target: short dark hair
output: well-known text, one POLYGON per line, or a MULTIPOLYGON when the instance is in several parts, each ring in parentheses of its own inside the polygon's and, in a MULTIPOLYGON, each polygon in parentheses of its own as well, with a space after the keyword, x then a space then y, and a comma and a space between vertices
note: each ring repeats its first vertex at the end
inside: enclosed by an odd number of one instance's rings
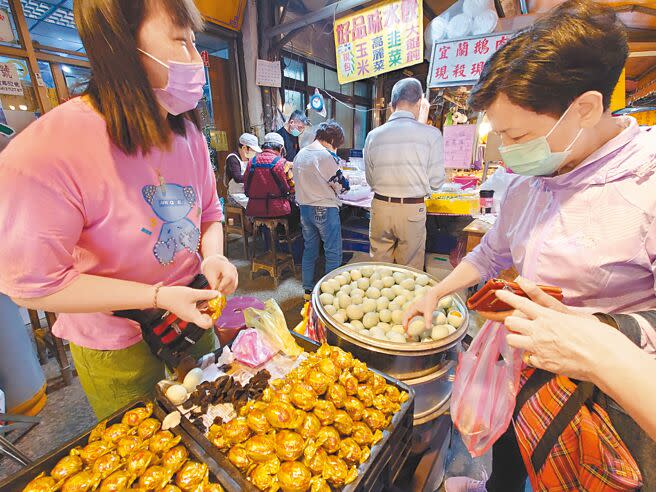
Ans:
POLYGON ((569 0, 552 9, 545 17, 537 20, 535 24, 512 39, 491 57, 484 66, 480 79, 471 92, 468 104, 477 111, 487 109, 502 92, 512 103, 534 112, 554 116, 561 116, 575 99, 587 91, 598 91, 603 95, 604 110, 609 108, 612 94, 628 57, 628 47, 626 31, 612 9, 598 4, 591 0, 569 0))
POLYGON ((410 104, 415 104, 421 100, 423 96, 423 89, 420 81, 415 78, 406 78, 397 82, 393 87, 391 95, 391 103, 392 107, 396 107, 400 101, 406 102, 410 104))
POLYGON ((336 149, 343 145, 345 138, 344 131, 341 125, 333 119, 330 119, 320 124, 317 129, 315 137, 318 140, 324 141, 332 146, 336 149))
POLYGON ((200 131, 200 120, 196 111, 191 111, 177 116, 169 115, 163 117, 138 53, 136 41, 137 32, 147 14, 147 9, 164 8, 176 25, 202 31, 203 20, 192 0, 164 0, 156 2, 149 0, 76 0, 74 4, 75 21, 91 67, 91 77, 86 93, 95 108, 104 118, 111 141, 125 153, 134 154, 140 151, 147 153, 153 147, 167 148, 171 140, 171 133, 162 130, 169 127, 175 134, 186 135, 185 120, 191 120, 200 131))
POLYGON ((295 110, 290 116, 288 120, 289 122, 294 121, 299 121, 307 125, 309 124, 309 120, 303 111, 299 110, 295 110))
POLYGON ((284 146, 270 142, 269 142, 262 144, 262 146, 261 147, 263 151, 268 149, 273 150, 277 152, 281 152, 284 146))

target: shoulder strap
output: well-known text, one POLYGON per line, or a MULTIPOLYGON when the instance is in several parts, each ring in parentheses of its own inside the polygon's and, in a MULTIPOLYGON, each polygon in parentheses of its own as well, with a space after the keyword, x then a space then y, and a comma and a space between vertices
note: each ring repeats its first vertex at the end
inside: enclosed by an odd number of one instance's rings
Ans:
POLYGON ((272 162, 271 167, 271 174, 278 187, 279 191, 279 196, 283 196, 286 194, 286 190, 284 189, 283 184, 280 178, 273 170, 276 164, 280 161, 280 157, 276 157, 272 162))
POLYGON ((250 165, 251 164, 249 172, 247 176, 246 175, 246 180, 244 184, 244 190, 247 196, 249 193, 249 191, 252 179, 256 165, 256 156, 251 159, 250 165))
MULTIPOLYGON (((641 337, 642 331, 638 322, 634 317, 624 314, 611 314, 607 316, 615 322, 615 327, 635 344, 639 347, 641 346, 641 337)), ((646 319, 653 325, 655 323, 649 320, 649 317, 656 314, 647 312, 645 313, 638 313, 646 319)))

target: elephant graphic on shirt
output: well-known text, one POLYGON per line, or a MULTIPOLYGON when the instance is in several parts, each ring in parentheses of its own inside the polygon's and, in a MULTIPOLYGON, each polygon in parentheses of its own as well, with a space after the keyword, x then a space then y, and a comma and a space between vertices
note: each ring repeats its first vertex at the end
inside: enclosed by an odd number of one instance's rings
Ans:
POLYGON ((158 186, 152 185, 145 186, 142 190, 143 197, 155 213, 164 223, 161 228, 157 241, 153 249, 154 254, 158 261, 163 265, 172 263, 176 253, 184 249, 194 253, 199 249, 201 232, 187 216, 196 203, 197 195, 193 187, 167 183, 158 186))

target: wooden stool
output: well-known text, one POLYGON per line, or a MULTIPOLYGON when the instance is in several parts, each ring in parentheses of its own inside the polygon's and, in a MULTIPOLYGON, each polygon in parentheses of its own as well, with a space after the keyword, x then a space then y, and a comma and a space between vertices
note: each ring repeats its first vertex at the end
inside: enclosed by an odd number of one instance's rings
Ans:
POLYGON ((295 273, 295 266, 293 257, 291 254, 292 243, 288 219, 284 218, 253 218, 253 229, 254 233, 252 245, 252 263, 250 277, 254 280, 255 273, 261 270, 265 270, 273 278, 275 287, 278 287, 280 274, 287 268, 291 269, 292 274, 295 273), (260 227, 266 227, 270 233, 271 249, 261 256, 256 256, 256 238, 259 231, 260 227), (277 248, 278 234, 277 230, 279 226, 283 226, 285 238, 290 253, 278 253, 277 248))
POLYGON ((50 351, 55 357, 59 366, 61 376, 64 386, 70 385, 73 378, 73 372, 64 347, 63 340, 52 333, 52 328, 56 320, 56 315, 50 312, 46 312, 47 328, 42 328, 39 317, 38 312, 34 310, 28 310, 31 325, 34 332, 36 342, 39 361, 43 364, 47 361, 47 356, 46 349, 50 351))
POLYGON ((234 234, 242 236, 244 241, 244 250, 245 258, 249 260, 248 235, 249 235, 246 227, 248 219, 243 208, 239 206, 226 205, 224 210, 225 210, 226 219, 224 225, 224 249, 227 257, 228 245, 228 238, 229 234, 234 234), (231 218, 233 223, 230 224, 231 218))

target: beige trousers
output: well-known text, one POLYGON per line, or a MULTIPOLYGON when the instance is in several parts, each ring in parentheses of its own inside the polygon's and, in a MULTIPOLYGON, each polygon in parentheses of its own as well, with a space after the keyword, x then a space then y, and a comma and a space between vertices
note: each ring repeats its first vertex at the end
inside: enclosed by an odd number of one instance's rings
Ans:
POLYGON ((410 266, 423 271, 425 258, 426 226, 426 208, 424 203, 416 204, 409 204, 389 203, 373 198, 371 210, 370 231, 370 242, 372 261, 393 263, 410 266))

